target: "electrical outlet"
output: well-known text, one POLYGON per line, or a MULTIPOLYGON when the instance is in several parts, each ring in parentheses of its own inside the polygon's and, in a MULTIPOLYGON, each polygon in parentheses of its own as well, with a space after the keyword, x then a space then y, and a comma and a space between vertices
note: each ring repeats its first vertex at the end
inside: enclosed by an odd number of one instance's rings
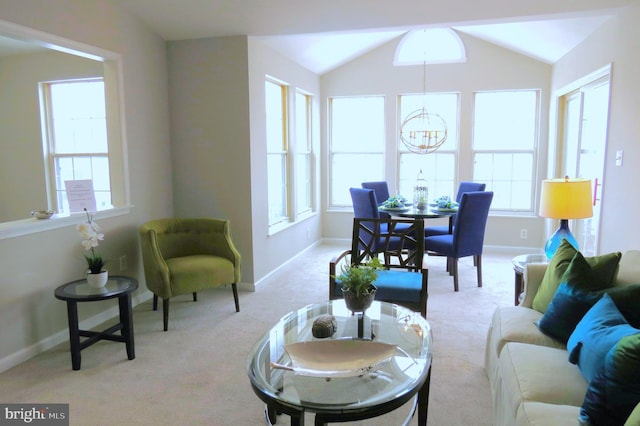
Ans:
POLYGON ((125 255, 121 255, 119 258, 119 267, 120 271, 125 271, 123 270, 127 269, 127 256, 125 255))
POLYGON ((526 229, 521 229, 520 232, 520 238, 523 239, 527 239, 528 237, 528 230, 526 229))

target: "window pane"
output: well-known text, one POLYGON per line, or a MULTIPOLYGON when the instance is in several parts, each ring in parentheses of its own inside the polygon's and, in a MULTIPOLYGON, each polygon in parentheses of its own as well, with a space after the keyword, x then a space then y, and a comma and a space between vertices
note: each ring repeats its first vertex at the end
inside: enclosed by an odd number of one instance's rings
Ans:
POLYGON ((473 143, 475 150, 494 150, 507 149, 511 150, 522 149, 529 150, 534 148, 536 132, 537 91, 508 91, 506 92, 483 92, 475 94, 474 124, 473 143))
POLYGON ((311 169, 311 96, 298 92, 296 95, 296 114, 295 118, 296 136, 296 153, 295 172, 296 176, 294 181, 296 196, 295 204, 297 214, 308 212, 312 210, 311 199, 311 190, 312 186, 311 169))
POLYGON ((108 153, 105 105, 104 82, 96 80, 90 81, 55 83, 50 83, 51 97, 51 113, 54 149, 58 153, 108 153))
POLYGON ((310 190, 311 186, 311 173, 310 160, 311 156, 308 154, 299 154, 295 157, 297 158, 296 167, 296 197, 297 213, 303 213, 311 210, 311 194, 310 190))
POLYGON ((338 206, 352 206, 349 190, 352 187, 361 187, 361 183, 365 181, 374 181, 383 180, 383 165, 384 158, 382 154, 336 154, 332 154, 331 171, 332 169, 331 192, 331 205, 338 206))
POLYGON ((425 181, 426 179, 429 192, 428 199, 434 199, 442 195, 448 195, 451 197, 454 189, 455 175, 455 155, 451 153, 436 153, 424 155, 409 153, 402 153, 400 156, 399 183, 398 193, 409 199, 413 199, 413 191, 419 172, 422 170, 425 181))
POLYGON ((384 97, 362 97, 358 98, 336 98, 330 99, 330 137, 331 156, 330 169, 331 173, 330 192, 330 206, 351 206, 351 200, 349 192, 349 187, 361 187, 361 182, 384 180, 384 149, 385 137, 384 114, 384 97))
POLYGON ((331 148, 333 152, 383 152, 385 136, 384 115, 384 97, 364 97, 360 98, 331 98, 331 148))
POLYGON ((286 216, 286 208, 285 199, 286 201, 285 158, 283 155, 275 154, 271 154, 267 155, 268 185, 269 225, 282 221, 286 216))
POLYGON ((533 154, 527 153, 521 153, 485 154, 475 154, 474 165, 474 181, 487 183, 487 190, 494 191, 494 198, 491 208, 501 210, 517 210, 528 211, 532 210, 532 193, 533 183, 532 176, 533 154))
POLYGON ((266 130, 267 148, 268 152, 281 152, 285 150, 285 113, 284 109, 285 103, 284 92, 283 87, 270 81, 266 81, 265 85, 266 97, 266 130))

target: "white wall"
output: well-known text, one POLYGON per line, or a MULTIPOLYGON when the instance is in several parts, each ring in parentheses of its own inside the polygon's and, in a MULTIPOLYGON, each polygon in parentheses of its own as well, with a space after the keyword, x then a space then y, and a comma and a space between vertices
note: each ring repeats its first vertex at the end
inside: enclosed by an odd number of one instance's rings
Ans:
POLYGON ((246 36, 238 36, 168 42, 167 47, 171 109, 171 129, 175 214, 179 217, 216 217, 230 220, 233 240, 242 257, 242 283, 253 283, 253 262, 251 232, 251 189, 248 70, 247 41, 246 36))
MULTIPOLYGON (((242 287, 252 289, 262 278, 320 238, 320 223, 317 215, 273 235, 269 235, 268 224, 264 86, 265 76, 269 75, 290 84, 291 99, 297 87, 315 95, 314 109, 318 111, 319 77, 278 54, 259 41, 242 36, 177 41, 168 42, 168 55, 171 107, 171 131, 174 181, 175 211, 178 216, 210 216, 230 219, 234 242, 242 256, 242 287)), ((319 114, 316 112, 314 128, 318 128, 319 114)))
MULTIPOLYGON (((320 117, 319 113, 320 97, 319 77, 274 51, 261 42, 250 37, 249 42, 249 66, 251 114, 251 160, 253 252, 256 282, 321 238, 319 202, 320 181, 314 182, 314 207, 317 213, 269 236, 268 216, 266 153, 266 141, 265 76, 278 79, 289 86, 289 110, 294 111, 295 94, 296 88, 312 94, 312 128, 316 170, 319 170, 320 158, 320 117)), ((293 127, 290 127, 289 134, 294 135, 293 127)))
MULTIPOLYGON (((542 107, 539 143, 546 148, 548 129, 548 113, 551 66, 513 52, 460 33, 466 49, 467 63, 426 65, 426 87, 428 92, 449 91, 461 92, 460 119, 459 127, 461 154, 458 159, 458 173, 461 180, 472 180, 472 164, 471 147, 473 92, 485 90, 518 89, 540 89, 542 107)), ((386 129, 387 171, 397 169, 396 148, 398 128, 396 118, 396 98, 399 94, 423 92, 423 66, 393 67, 393 58, 399 38, 323 76, 321 80, 322 87, 323 113, 327 111, 326 98, 338 95, 384 95, 386 99, 386 129)), ((530 247, 529 251, 535 251, 544 246, 543 220, 534 213, 520 216, 500 216, 492 214, 489 218, 485 241, 487 245, 519 247, 530 247), (529 239, 520 239, 520 229, 528 229, 529 239)), ((345 211, 327 210, 323 217, 324 238, 349 238, 351 230, 352 210, 345 211)), ((323 134, 324 163, 323 170, 323 181, 328 181, 327 136, 323 134)), ((539 181, 546 168, 546 149, 543 149, 538 165, 539 181)), ((391 187, 395 187, 395 175, 387 176, 391 187)), ((323 198, 323 209, 328 209, 328 200, 323 198)))
POLYGON ((609 129, 602 197, 602 214, 601 237, 599 253, 640 248, 640 228, 638 217, 640 202, 636 189, 640 174, 636 161, 640 161, 640 80, 637 73, 640 68, 640 26, 640 6, 636 5, 627 8, 618 16, 610 20, 584 42, 559 61, 553 68, 553 91, 558 90, 608 64, 612 64, 609 129), (615 166, 615 154, 617 150, 624 150, 624 161, 621 167, 615 166))
MULTIPOLYGON (((121 54, 123 61, 126 149, 132 208, 132 214, 100 220, 106 237, 99 249, 108 258, 115 259, 125 253, 128 258, 129 269, 117 272, 137 277, 141 286, 135 296, 137 300, 148 295, 142 273, 137 230, 141 223, 152 218, 172 215, 171 171, 168 120, 167 71, 164 43, 128 14, 106 1, 64 0, 22 0, 18 2, 1 2, 0 16, 5 21, 121 54)), ((68 340, 66 304, 54 298, 53 292, 58 285, 82 277, 85 269, 80 239, 72 223, 58 229, 0 240, 0 323, 5 324, 0 329, 0 371, 9 367, 51 346, 68 340)), ((86 322, 104 310, 116 308, 112 302, 87 303, 80 307, 80 320, 86 322)), ((117 269, 117 260, 106 267, 117 269)), ((160 330, 162 317, 159 313, 158 326, 160 330)))

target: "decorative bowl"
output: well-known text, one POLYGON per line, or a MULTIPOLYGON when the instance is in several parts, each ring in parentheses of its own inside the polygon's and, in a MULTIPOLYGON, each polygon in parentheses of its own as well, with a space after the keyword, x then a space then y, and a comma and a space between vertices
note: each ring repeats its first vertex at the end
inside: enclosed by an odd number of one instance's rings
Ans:
POLYGON ((33 211, 32 210, 31 215, 35 216, 38 219, 48 219, 52 217, 55 212, 51 210, 39 210, 37 211, 33 211))

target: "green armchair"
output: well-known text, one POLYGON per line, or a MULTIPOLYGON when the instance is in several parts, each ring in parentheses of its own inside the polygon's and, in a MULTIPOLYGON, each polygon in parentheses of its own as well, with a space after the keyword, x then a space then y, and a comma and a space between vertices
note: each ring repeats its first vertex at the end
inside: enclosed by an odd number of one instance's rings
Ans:
POLYGON ((197 301, 197 292, 206 289, 231 284, 237 313, 239 310, 237 283, 241 280, 240 255, 234 246, 231 239, 229 221, 220 219, 195 218, 185 219, 176 218, 149 221, 140 227, 140 231, 143 261, 147 288, 153 293, 153 310, 157 310, 158 297, 163 299, 163 312, 164 332, 168 329, 169 302, 171 298, 178 295, 192 293, 194 302, 197 301))

